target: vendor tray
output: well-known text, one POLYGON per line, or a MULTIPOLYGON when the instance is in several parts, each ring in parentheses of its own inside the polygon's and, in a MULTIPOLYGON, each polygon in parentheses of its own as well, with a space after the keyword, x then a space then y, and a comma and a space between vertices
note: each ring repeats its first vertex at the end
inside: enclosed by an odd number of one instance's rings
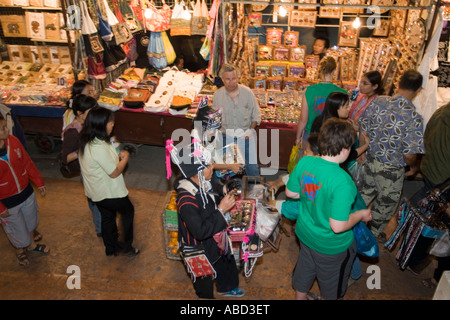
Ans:
POLYGON ((236 205, 230 212, 231 216, 232 215, 238 210, 242 210, 245 204, 249 203, 250 205, 251 203, 251 215, 250 220, 246 228, 240 229, 242 230, 233 231, 231 224, 229 227, 229 235, 231 239, 232 242, 241 242, 243 239, 251 229, 255 230, 256 222, 256 211, 255 207, 256 207, 255 201, 251 200, 238 200, 237 202, 236 200, 236 205))

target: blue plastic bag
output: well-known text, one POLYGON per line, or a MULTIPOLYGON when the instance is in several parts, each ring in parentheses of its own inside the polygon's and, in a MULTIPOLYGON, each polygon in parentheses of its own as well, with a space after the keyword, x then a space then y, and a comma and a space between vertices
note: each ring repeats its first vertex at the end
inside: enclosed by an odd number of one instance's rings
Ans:
POLYGON ((369 257, 379 257, 379 250, 377 241, 375 237, 372 233, 368 228, 364 222, 360 221, 360 222, 356 224, 353 228, 357 249, 357 253, 369 257))

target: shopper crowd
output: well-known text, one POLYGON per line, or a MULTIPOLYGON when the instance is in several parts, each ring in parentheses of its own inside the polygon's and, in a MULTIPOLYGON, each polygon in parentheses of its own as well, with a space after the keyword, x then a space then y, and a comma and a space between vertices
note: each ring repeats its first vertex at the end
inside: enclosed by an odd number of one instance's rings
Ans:
MULTIPOLYGON (((337 69, 335 59, 327 55, 320 62, 319 70, 321 82, 306 89, 295 141, 301 148, 300 159, 291 174, 270 185, 274 191, 285 185, 285 195, 295 201, 274 205, 286 218, 297 221, 295 230, 300 242, 300 254, 291 279, 298 299, 338 299, 344 296, 352 270, 359 265, 352 228, 362 220, 382 244, 387 239, 383 230, 396 211, 402 192, 405 176, 414 174, 421 170, 424 176, 425 188, 414 200, 420 200, 427 191, 448 181, 450 177, 450 139, 449 104, 438 109, 426 128, 412 101, 421 89, 423 76, 415 70, 406 71, 401 77, 397 90, 393 96, 382 95, 382 81, 380 72, 371 71, 363 75, 359 84, 359 93, 352 102, 347 92, 331 82, 337 69), (316 278, 320 287, 320 297, 308 291, 316 278), (354 208, 360 194, 366 206, 354 208), (424 156, 421 165, 419 154, 424 156)), ((61 170, 66 174, 80 174, 97 235, 103 238, 106 256, 137 255, 141 251, 133 247, 133 225, 134 211, 123 176, 130 154, 111 141, 114 124, 114 113, 97 105, 95 91, 87 81, 77 81, 68 105, 62 137, 61 170), (124 240, 119 243, 116 219, 116 213, 120 213, 124 240)), ((194 250, 202 253, 211 271, 193 280, 196 295, 201 298, 214 298, 214 282, 218 293, 233 297, 241 297, 246 293, 239 286, 238 272, 226 232, 229 221, 227 213, 235 204, 234 188, 213 186, 212 179, 215 168, 211 152, 202 145, 202 134, 194 131, 191 145, 178 149, 170 139, 166 146, 168 158, 167 169, 172 161, 182 174, 176 181, 180 249, 186 258, 194 250)), ((38 208, 31 182, 46 196, 43 179, 18 139, 9 133, 5 118, 0 117, 0 221, 21 265, 29 264, 28 253, 49 254, 49 247, 35 243, 44 237, 38 232, 38 208)), ((226 63, 220 73, 224 85, 213 97, 213 108, 222 110, 222 144, 234 142, 243 153, 245 173, 249 176, 259 176, 255 128, 260 124, 261 116, 256 98, 250 89, 238 83, 240 70, 226 63)))

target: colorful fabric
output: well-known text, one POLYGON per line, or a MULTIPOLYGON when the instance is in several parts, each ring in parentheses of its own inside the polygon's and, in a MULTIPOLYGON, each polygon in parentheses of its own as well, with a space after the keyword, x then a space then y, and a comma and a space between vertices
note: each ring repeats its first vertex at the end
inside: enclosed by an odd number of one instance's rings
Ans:
POLYGON ((423 127, 423 119, 421 115, 416 112, 415 107, 411 101, 399 95, 391 96, 380 96, 374 99, 358 121, 362 130, 368 133, 370 140, 369 146, 367 154, 383 163, 388 163, 393 166, 404 167, 405 163, 403 155, 408 154, 424 154, 423 127))

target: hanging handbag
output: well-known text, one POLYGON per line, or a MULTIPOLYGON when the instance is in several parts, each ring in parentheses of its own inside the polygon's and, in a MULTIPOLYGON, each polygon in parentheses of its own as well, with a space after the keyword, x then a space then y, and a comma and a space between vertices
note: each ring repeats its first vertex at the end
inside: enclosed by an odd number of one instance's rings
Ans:
POLYGON ((133 36, 133 38, 123 45, 122 47, 129 61, 136 61, 138 58, 137 47, 136 40, 133 36))
POLYGON ((168 30, 170 28, 170 24, 172 13, 172 11, 168 5, 163 1, 163 7, 157 10, 152 1, 149 5, 147 9, 151 12, 149 19, 144 17, 146 29, 153 32, 160 32, 168 30))
POLYGON ((106 70, 101 56, 98 52, 95 56, 89 55, 88 58, 88 77, 91 79, 105 79, 106 77, 106 70))
POLYGON ((147 55, 151 66, 158 70, 160 70, 168 66, 168 64, 164 48, 161 32, 151 32, 149 43, 147 51, 147 55))
POLYGON ((183 0, 179 3, 177 0, 175 3, 170 22, 170 36, 178 36, 182 35, 191 36, 191 24, 190 13, 183 0))
POLYGON ((99 39, 98 31, 88 12, 87 7, 85 1, 80 1, 80 11, 82 20, 81 29, 86 49, 86 53, 89 55, 92 55, 96 53, 102 52, 104 49, 99 39))
POLYGON ((132 33, 139 31, 143 29, 141 24, 139 20, 131 7, 126 1, 127 0, 118 0, 118 6, 123 18, 129 29, 132 33))
POLYGON ((104 18, 100 9, 100 6, 97 6, 97 12, 99 20, 99 26, 100 34, 102 39, 108 42, 113 40, 114 34, 111 28, 111 26, 108 22, 107 19, 104 18))
MULTIPOLYGON (((118 23, 117 25, 113 25, 112 27, 115 38, 116 44, 123 44, 127 42, 132 39, 133 36, 131 31, 128 27, 122 14, 119 7, 117 0, 112 0, 112 2, 114 10, 114 14, 117 19, 118 23)), ((108 9, 111 13, 111 10, 108 6, 108 9)), ((107 3, 105 3, 105 6, 107 6, 107 3)))
POLYGON ((164 30, 161 34, 163 44, 165 53, 166 54, 167 64, 170 65, 174 63, 176 58, 176 54, 172 45, 165 31, 164 30))
POLYGON ((208 13, 207 6, 205 0, 197 0, 196 4, 195 5, 194 10, 191 21, 191 35, 202 35, 202 36, 206 35, 208 27, 207 19, 208 13))

